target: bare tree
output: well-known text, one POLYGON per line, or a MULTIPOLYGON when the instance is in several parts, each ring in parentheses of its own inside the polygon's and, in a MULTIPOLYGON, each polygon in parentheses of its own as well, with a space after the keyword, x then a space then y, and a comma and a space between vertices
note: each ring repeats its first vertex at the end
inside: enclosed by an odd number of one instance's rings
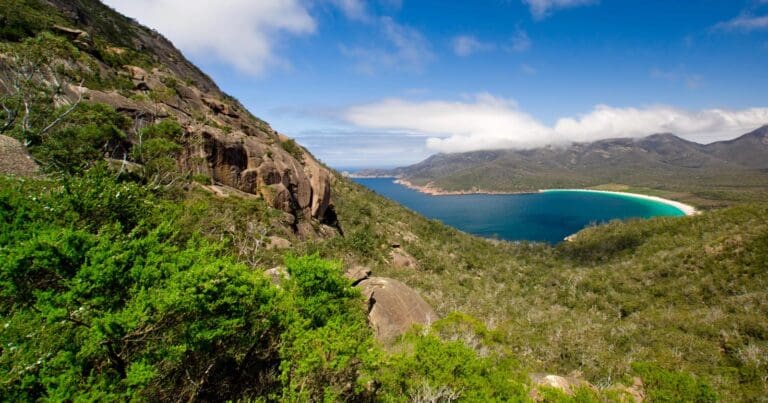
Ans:
POLYGON ((21 136, 27 147, 33 141, 44 136, 63 122, 77 107, 82 101, 82 87, 84 80, 79 83, 75 99, 69 99, 65 94, 65 86, 67 82, 61 75, 66 68, 66 61, 58 56, 56 52, 48 49, 45 42, 30 41, 19 44, 3 46, 0 50, 0 105, 3 115, 3 122, 0 126, 0 135, 19 126, 21 136), (57 111, 56 102, 62 100, 70 104, 64 111, 57 111))
POLYGON ((455 391, 451 388, 447 386, 433 387, 425 382, 416 390, 415 394, 412 398, 412 402, 423 403, 448 403, 456 401, 461 397, 461 391, 455 391))

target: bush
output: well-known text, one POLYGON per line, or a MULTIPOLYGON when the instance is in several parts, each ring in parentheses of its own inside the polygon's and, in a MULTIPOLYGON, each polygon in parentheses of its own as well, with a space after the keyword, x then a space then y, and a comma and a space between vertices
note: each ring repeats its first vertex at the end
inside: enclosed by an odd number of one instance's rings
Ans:
POLYGON ((527 393, 527 386, 515 377, 517 370, 515 361, 496 356, 482 357, 460 341, 443 341, 433 335, 420 335, 411 332, 404 340, 404 345, 399 348, 405 352, 392 355, 382 369, 381 381, 383 394, 391 399, 398 400, 406 396, 409 400, 434 401, 464 400, 469 401, 516 401, 525 400, 527 393))
POLYGON ((173 178, 179 174, 177 159, 184 148, 179 144, 184 133, 183 129, 175 120, 164 120, 158 123, 143 128, 139 134, 140 141, 131 149, 131 158, 136 162, 144 165, 144 178, 153 180, 163 184, 170 182, 173 178))
POLYGON ((0 311, 5 321, 0 329, 0 395, 9 400, 157 400, 186 399, 213 400, 271 396, 275 399, 348 398, 364 395, 377 357, 359 294, 341 274, 340 264, 311 257, 285 259, 292 278, 279 290, 259 271, 235 262, 224 247, 193 234, 179 238, 177 217, 183 217, 179 205, 158 200, 139 185, 119 182, 102 166, 85 171, 83 177, 68 177, 65 182, 0 179, 0 311))
POLYGON ((3 0, 0 4, 0 40, 12 41, 17 42, 29 37, 33 37, 38 33, 49 28, 55 24, 61 22, 55 11, 48 4, 35 0, 3 0))
POLYGON ((71 173, 82 172, 107 156, 118 155, 125 152, 126 148, 125 142, 127 138, 124 132, 130 125, 130 121, 109 106, 102 104, 96 104, 82 103, 69 115, 64 119, 61 125, 49 133, 37 138, 29 147, 30 151, 44 166, 47 170, 71 173))
POLYGON ((717 396, 711 387, 703 382, 686 373, 669 371, 658 367, 657 365, 650 363, 634 363, 632 366, 633 371, 642 378, 647 396, 651 401, 658 402, 713 402, 718 400, 717 396))
POLYGON ((280 143, 281 147, 298 161, 303 162, 304 154, 300 146, 292 139, 285 140, 280 143))
POLYGON ((341 265, 336 262, 325 261, 315 255, 301 258, 290 256, 284 261, 291 279, 284 283, 287 296, 284 312, 291 313, 286 317, 287 329, 285 336, 285 343, 281 349, 281 379, 283 383, 283 398, 292 401, 319 401, 356 400, 373 392, 368 383, 371 377, 371 370, 378 359, 378 350, 374 348, 372 333, 367 323, 360 294, 342 274, 341 265))

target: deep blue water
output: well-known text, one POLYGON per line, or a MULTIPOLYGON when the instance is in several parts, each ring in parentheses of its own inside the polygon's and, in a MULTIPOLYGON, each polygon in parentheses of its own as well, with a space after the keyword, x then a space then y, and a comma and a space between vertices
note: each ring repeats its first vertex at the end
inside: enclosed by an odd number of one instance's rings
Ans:
POLYGON ((653 201, 618 195, 571 191, 559 191, 513 195, 461 195, 431 196, 395 183, 393 178, 358 178, 354 180, 381 195, 397 202, 427 217, 438 220, 457 229, 476 235, 516 241, 528 240, 558 243, 568 236, 590 225, 607 222, 614 219, 647 218, 658 216, 683 216, 683 212, 673 206, 653 201))

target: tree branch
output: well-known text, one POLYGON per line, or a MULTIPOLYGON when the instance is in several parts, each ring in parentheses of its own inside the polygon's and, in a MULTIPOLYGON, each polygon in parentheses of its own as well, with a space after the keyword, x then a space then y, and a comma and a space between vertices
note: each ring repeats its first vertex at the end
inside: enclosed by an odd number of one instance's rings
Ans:
MULTIPOLYGON (((45 135, 47 132, 59 124, 70 114, 78 107, 82 100, 83 96, 82 91, 78 90, 78 97, 77 101, 72 104, 71 107, 44 128, 38 133, 41 136, 45 135)), ((78 87, 81 88, 84 82, 85 81, 81 81, 78 87)))
POLYGON ((12 128, 15 123, 16 119, 16 111, 9 109, 5 104, 1 103, 0 104, 2 107, 6 114, 6 121, 0 129, 0 133, 4 133, 11 128, 12 128))

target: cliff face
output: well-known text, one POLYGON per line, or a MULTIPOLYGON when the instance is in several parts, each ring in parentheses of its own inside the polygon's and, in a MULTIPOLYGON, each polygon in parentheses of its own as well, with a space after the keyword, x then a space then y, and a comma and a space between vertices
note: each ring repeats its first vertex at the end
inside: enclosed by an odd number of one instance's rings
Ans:
POLYGON ((57 10, 67 24, 52 26, 54 32, 69 39, 88 59, 84 67, 103 76, 112 74, 124 83, 120 88, 93 88, 71 81, 65 87, 66 103, 82 97, 83 101, 109 104, 136 122, 136 130, 129 140, 135 143, 142 140, 135 135, 141 127, 170 118, 176 120, 184 130, 184 150, 178 160, 178 165, 184 172, 210 178, 212 185, 225 186, 262 197, 273 207, 294 216, 293 230, 301 236, 312 237, 321 224, 334 225, 336 220, 331 195, 332 173, 305 150, 274 130, 265 122, 253 116, 237 101, 221 92, 214 82, 184 57, 168 40, 94 0, 49 0, 47 4, 57 10), (105 62, 105 53, 114 59, 122 57, 129 52, 137 52, 151 60, 141 66, 105 62))

